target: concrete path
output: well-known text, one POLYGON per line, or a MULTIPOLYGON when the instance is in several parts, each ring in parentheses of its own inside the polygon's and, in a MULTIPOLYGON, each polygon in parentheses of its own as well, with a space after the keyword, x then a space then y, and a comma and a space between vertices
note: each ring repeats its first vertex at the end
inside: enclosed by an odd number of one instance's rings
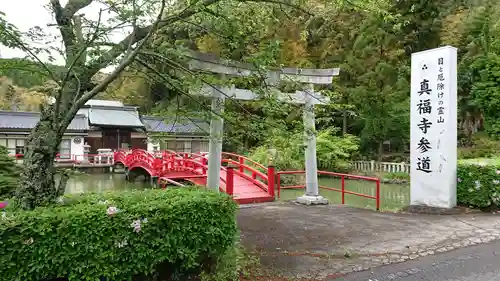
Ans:
POLYGON ((500 241, 496 241, 491 243, 459 249, 454 251, 438 254, 433 256, 423 257, 416 260, 394 265, 389 265, 372 270, 359 273, 349 274, 336 280, 341 281, 426 281, 500 281, 500 268, 499 264, 500 254, 500 241))
POLYGON ((423 215, 384 213, 336 205, 320 206, 304 206, 291 203, 271 203, 273 204, 256 205, 240 209, 238 220, 241 231, 243 245, 260 256, 263 276, 271 277, 302 278, 302 280, 321 280, 334 278, 349 272, 365 270, 386 264, 397 263, 459 248, 489 242, 500 238, 500 216, 480 213, 456 216, 446 215, 423 215))

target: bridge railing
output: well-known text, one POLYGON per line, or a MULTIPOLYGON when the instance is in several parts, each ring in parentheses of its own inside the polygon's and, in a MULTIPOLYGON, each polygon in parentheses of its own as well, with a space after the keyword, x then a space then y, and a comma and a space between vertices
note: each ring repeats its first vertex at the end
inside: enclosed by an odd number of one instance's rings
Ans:
MULTIPOLYGON (((380 211, 380 179, 375 177, 370 177, 339 173, 323 171, 318 171, 318 175, 323 176, 331 176, 335 177, 340 178, 340 188, 334 188, 320 185, 318 188, 332 191, 341 192, 341 203, 345 205, 345 195, 348 194, 366 198, 373 199, 376 201, 376 209, 380 211), (346 190, 345 185, 345 181, 349 179, 368 181, 375 183, 375 196, 367 194, 364 194, 352 191, 346 190)), ((276 178, 278 194, 278 199, 281 193, 281 189, 301 189, 306 188, 304 184, 297 185, 281 186, 281 175, 305 174, 305 171, 280 171, 276 173, 276 178)))
POLYGON ((241 163, 240 161, 236 161, 231 159, 223 159, 222 162, 228 164, 228 167, 231 167, 234 171, 233 173, 238 175, 248 180, 270 194, 272 196, 274 196, 274 180, 273 182, 274 174, 274 167, 265 168, 265 173, 260 171, 249 165, 241 163), (270 181, 270 175, 272 176, 270 181))
MULTIPOLYGON (((164 162, 164 166, 166 165, 172 168, 184 171, 190 171, 198 175, 203 177, 207 177, 208 165, 208 159, 204 155, 192 153, 165 153, 162 158, 164 162)), ((229 169, 225 167, 221 167, 222 171, 226 171, 226 179, 221 174, 220 180, 223 184, 218 188, 222 191, 232 195, 234 188, 234 181, 233 176, 229 170, 229 169)), ((165 177, 160 176, 159 180, 161 180, 165 177)))
POLYGON ((223 159, 222 162, 227 163, 235 167, 234 173, 240 176, 245 178, 261 188, 266 191, 270 195, 274 197, 275 191, 275 187, 274 178, 275 171, 274 167, 267 167, 247 157, 233 153, 223 152, 222 155, 223 159))
MULTIPOLYGON (((151 175, 158 177, 158 181, 169 182, 164 180, 168 178, 168 173, 175 171, 189 171, 195 174, 192 178, 207 177, 208 167, 208 153, 205 152, 199 153, 177 152, 169 150, 165 150, 160 152, 150 153, 144 150, 135 149, 131 151, 119 151, 115 152, 116 162, 118 159, 127 166, 129 166, 136 162, 146 163, 153 170, 151 175)), ((220 179, 222 183, 221 190, 232 195, 234 190, 234 176, 235 174, 248 180, 274 197, 275 193, 275 171, 274 167, 267 167, 246 157, 232 153, 223 153, 222 165, 221 169, 226 173, 224 178, 222 174, 220 179), (228 163, 229 167, 224 167, 224 163, 228 163)))

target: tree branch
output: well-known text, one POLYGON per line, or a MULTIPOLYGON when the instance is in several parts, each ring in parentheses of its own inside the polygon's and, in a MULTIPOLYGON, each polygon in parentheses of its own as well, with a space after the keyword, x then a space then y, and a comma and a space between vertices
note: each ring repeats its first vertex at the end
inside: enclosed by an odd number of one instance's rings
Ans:
MULTIPOLYGON (((65 5, 64 10, 64 16, 68 18, 72 18, 75 14, 75 13, 84 8, 90 5, 94 0, 69 0, 67 4, 65 5)), ((50 1, 55 1, 59 2, 59 0, 52 0, 50 1)))
MULTIPOLYGON (((146 37, 150 32, 153 26, 154 25, 138 28, 132 33, 125 38, 107 52, 94 61, 89 67, 89 74, 93 75, 110 64, 114 60, 127 50, 127 47, 135 43, 140 41, 146 37)), ((197 13, 202 9, 198 3, 196 5, 187 7, 179 13, 175 15, 169 16, 165 18, 159 22, 157 28, 160 29, 181 19, 187 18, 197 13)), ((202 0, 201 7, 209 6, 221 0, 202 0)))
POLYGON ((21 49, 28 54, 29 54, 30 57, 38 62, 51 78, 53 80, 57 83, 58 83, 56 78, 54 74, 46 64, 41 61, 29 47, 25 45, 22 41, 12 34, 6 29, 3 29, 4 33, 14 42, 17 47, 21 49))
POLYGON ((75 53, 78 46, 78 41, 74 29, 74 25, 72 21, 75 13, 89 5, 94 1, 92 0, 69 0, 67 4, 63 8, 61 5, 59 0, 50 0, 51 5, 53 9, 56 21, 61 34, 65 49, 66 54, 67 64, 73 62, 75 53))
POLYGON ((75 112, 82 106, 90 99, 101 91, 105 90, 108 85, 115 80, 126 67, 131 64, 136 57, 139 53, 143 46, 153 34, 159 27, 162 18, 166 3, 166 0, 163 0, 158 16, 156 20, 150 28, 147 34, 142 39, 138 46, 135 47, 132 52, 123 58, 120 64, 100 83, 96 86, 90 91, 86 93, 74 103, 69 113, 75 112))
MULTIPOLYGON (((152 27, 152 25, 135 29, 137 31, 130 34, 107 52, 102 55, 91 64, 89 66, 89 75, 92 76, 100 70, 106 67, 114 60, 126 51, 128 46, 140 41, 148 34, 152 27)), ((194 5, 190 5, 177 14, 166 17, 158 24, 158 29, 160 29, 171 24, 185 19, 198 13, 198 12, 205 11, 207 7, 222 0, 202 0, 194 5)), ((277 0, 240 0, 243 2, 262 2, 285 5, 299 10, 310 15, 310 13, 295 5, 277 0)))

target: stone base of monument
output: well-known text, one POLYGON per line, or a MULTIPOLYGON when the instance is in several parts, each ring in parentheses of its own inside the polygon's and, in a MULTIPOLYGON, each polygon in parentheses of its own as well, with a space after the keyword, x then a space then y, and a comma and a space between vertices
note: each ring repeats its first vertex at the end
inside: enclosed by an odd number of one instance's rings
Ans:
POLYGON ((401 210, 403 212, 422 214, 441 215, 453 215, 471 213, 481 212, 480 210, 463 207, 459 206, 452 208, 444 208, 436 207, 425 205, 411 205, 407 207, 406 207, 401 210))
POLYGON ((296 200, 297 203, 305 205, 327 205, 329 200, 319 195, 317 196, 304 195, 299 197, 296 200))

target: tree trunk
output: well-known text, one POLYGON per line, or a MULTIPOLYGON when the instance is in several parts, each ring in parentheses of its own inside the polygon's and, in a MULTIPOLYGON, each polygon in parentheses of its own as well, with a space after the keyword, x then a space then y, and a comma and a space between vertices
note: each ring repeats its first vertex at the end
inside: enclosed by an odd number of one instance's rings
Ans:
POLYGON ((55 157, 62 138, 59 128, 61 125, 61 120, 55 120, 52 106, 48 106, 46 109, 42 109, 40 121, 33 130, 27 140, 24 162, 24 168, 21 177, 20 186, 16 195, 20 202, 22 208, 28 209, 32 209, 38 206, 43 206, 55 201, 56 198, 62 194, 56 187, 54 177, 56 172, 54 164, 55 157))
POLYGON ((378 146, 378 158, 377 156, 378 161, 382 161, 383 157, 383 141, 379 141, 378 146))
POLYGON ((342 128, 342 134, 344 137, 347 133, 347 110, 345 110, 343 111, 342 128))

